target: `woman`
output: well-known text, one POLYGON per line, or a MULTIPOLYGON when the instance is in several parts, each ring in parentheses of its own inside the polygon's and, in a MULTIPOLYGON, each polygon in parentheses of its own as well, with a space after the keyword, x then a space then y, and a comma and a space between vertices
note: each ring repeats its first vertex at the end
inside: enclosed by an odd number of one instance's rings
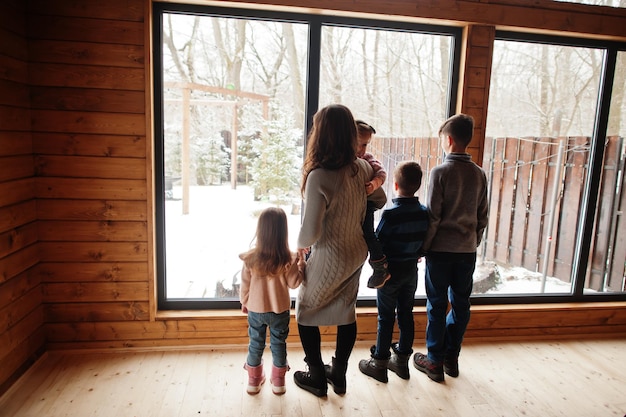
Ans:
POLYGON ((356 339, 356 316, 355 309, 361 269, 368 252, 362 229, 367 199, 365 185, 373 175, 372 167, 364 160, 356 157, 357 133, 355 122, 349 109, 342 105, 330 105, 320 110, 314 115, 312 129, 308 138, 306 155, 303 167, 302 191, 304 199, 303 221, 298 239, 298 250, 301 256, 310 253, 304 281, 300 287, 296 303, 296 317, 300 337, 309 371, 295 371, 294 378, 296 385, 320 397, 327 394, 327 379, 338 394, 344 394, 346 387, 345 376, 348 360, 356 339), (337 325, 336 351, 331 364, 324 366, 320 349, 321 339, 319 326, 337 325))

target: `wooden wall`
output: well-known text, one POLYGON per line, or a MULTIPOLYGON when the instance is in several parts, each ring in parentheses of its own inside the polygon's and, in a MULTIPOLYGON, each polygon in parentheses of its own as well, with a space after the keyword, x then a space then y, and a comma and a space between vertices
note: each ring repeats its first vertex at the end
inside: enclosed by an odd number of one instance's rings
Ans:
POLYGON ((39 260, 37 244, 37 215, 32 140, 30 129, 30 111, 28 79, 28 45, 26 35, 26 11, 22 2, 15 0, 0 3, 0 392, 13 377, 23 371, 42 350, 45 344, 44 317, 39 279, 34 269, 39 260))
MULTIPOLYGON (((154 296, 151 150, 149 0, 111 0, 107 2, 64 0, 7 0, 0 5, 0 392, 44 349, 159 347, 217 343, 247 343, 245 316, 237 312, 157 312, 154 296)), ((525 1, 446 0, 421 4, 404 0, 374 1, 279 0, 266 3, 394 14, 467 26, 460 109, 476 116, 478 133, 473 154, 480 161, 488 93, 491 42, 496 24, 511 26, 528 24, 538 30, 573 31, 626 40, 626 13, 566 5, 556 7, 549 1, 535 0, 531 9, 525 1)), ((467 338, 571 335, 626 334, 626 311, 621 304, 549 306, 527 308, 476 307, 467 338)), ((377 313, 371 308, 359 314, 359 339, 374 340, 377 313)), ((424 309, 416 309, 416 329, 424 329, 424 309)), ((333 339, 333 329, 325 329, 324 340, 333 339)), ((298 340, 294 323, 290 341, 298 340)))

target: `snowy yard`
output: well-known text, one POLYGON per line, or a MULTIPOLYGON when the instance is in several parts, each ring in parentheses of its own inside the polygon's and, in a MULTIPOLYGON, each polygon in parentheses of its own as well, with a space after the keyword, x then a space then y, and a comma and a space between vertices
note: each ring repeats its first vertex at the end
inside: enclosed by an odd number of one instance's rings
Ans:
MULTIPOLYGON (((174 185, 174 199, 166 201, 165 214, 166 218, 167 298, 215 298, 218 282, 228 291, 234 282, 242 265, 237 255, 249 249, 254 237, 258 213, 272 203, 254 200, 252 189, 241 185, 234 190, 228 184, 216 186, 190 186, 189 214, 183 216, 181 187, 174 185)), ((521 268, 496 266, 492 263, 477 266, 475 290, 492 294, 506 294, 539 293, 541 289, 541 275, 521 268), (482 286, 478 281, 483 277, 488 280, 482 286)), ((300 224, 300 214, 290 206, 282 206, 288 217, 290 247, 295 250, 300 224)), ((546 280, 546 293, 569 293, 571 284, 549 277, 546 280)), ((366 261, 363 270, 359 296, 375 296, 375 291, 366 287, 367 278, 371 275, 371 269, 366 261)), ((424 295, 424 262, 418 265, 418 284, 417 295, 424 295)))

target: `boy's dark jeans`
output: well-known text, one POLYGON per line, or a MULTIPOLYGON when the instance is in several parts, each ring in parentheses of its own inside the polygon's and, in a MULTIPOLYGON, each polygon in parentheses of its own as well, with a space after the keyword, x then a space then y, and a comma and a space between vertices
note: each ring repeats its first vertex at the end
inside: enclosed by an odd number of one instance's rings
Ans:
POLYGON ((372 201, 367 201, 367 208, 365 218, 362 226, 363 230, 364 237, 368 248, 370 262, 382 259, 384 255, 381 245, 376 236, 374 229, 374 213, 376 209, 375 205, 372 201))
POLYGON ((473 277, 476 261, 476 253, 459 253, 429 252, 426 257, 425 283, 427 298, 427 315, 428 321, 426 333, 426 341, 429 359, 439 364, 446 358, 457 359, 470 317, 470 297, 473 286, 473 277), (452 308, 446 315, 449 300, 452 308))
POLYGON ((417 286, 417 260, 402 262, 389 262, 388 268, 391 277, 382 288, 377 289, 378 324, 375 357, 379 359, 384 359, 390 357, 390 348, 392 341, 393 331, 396 314, 398 319, 398 326, 400 335, 398 347, 400 353, 411 354, 414 337, 414 322, 413 315, 414 297, 417 286))

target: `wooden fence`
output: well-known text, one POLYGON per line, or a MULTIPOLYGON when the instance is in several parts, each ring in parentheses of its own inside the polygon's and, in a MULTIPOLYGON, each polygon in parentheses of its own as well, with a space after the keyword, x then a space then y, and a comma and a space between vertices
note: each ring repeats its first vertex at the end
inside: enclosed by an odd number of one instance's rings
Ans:
MULTIPOLYGON (((488 138, 485 144, 483 165, 489 180, 490 220, 479 253, 484 260, 491 260, 503 265, 520 266, 531 271, 540 272, 567 282, 571 279, 580 220, 580 211, 586 183, 590 146, 588 137, 569 137, 565 138, 488 138)), ((597 203, 593 238, 585 288, 597 291, 625 291, 626 223, 622 211, 626 209, 626 193, 624 189, 624 138, 614 136, 607 138, 599 197, 597 203)), ((430 170, 441 162, 443 154, 438 138, 376 138, 370 145, 371 152, 379 158, 388 171, 388 179, 384 186, 390 200, 393 196, 392 174, 397 162, 404 160, 414 160, 420 163, 424 172, 423 186, 418 193, 421 202, 425 204, 430 170)))

